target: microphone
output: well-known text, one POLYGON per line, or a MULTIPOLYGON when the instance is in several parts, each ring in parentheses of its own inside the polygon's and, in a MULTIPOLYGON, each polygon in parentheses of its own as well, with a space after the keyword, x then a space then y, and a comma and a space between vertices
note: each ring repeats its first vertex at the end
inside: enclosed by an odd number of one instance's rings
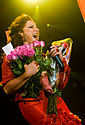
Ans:
MULTIPOLYGON (((56 62, 57 60, 58 65, 59 63, 60 68, 62 68, 63 70, 64 66, 60 59, 58 55, 55 55, 57 56, 53 57, 56 62)), ((59 51, 60 49, 62 53, 64 56, 65 50, 63 45, 64 45, 63 43, 61 47, 59 47, 59 51)), ((57 45, 56 47, 58 47, 57 45)))
MULTIPOLYGON (((68 51, 72 45, 73 42, 71 38, 67 38, 62 40, 57 41, 53 41, 52 43, 52 47, 54 44, 57 48, 58 46, 58 48, 62 53, 63 56, 67 55, 65 54, 69 52, 68 51)), ((51 57, 54 58, 54 59, 59 65, 62 70, 64 67, 64 66, 58 55, 57 55, 55 57, 51 57)))
POLYGON ((59 56, 56 55, 54 58, 56 58, 58 65, 59 63, 60 68, 64 68, 64 66, 59 57, 59 56))
MULTIPOLYGON (((60 68, 64 68, 64 66, 60 59, 58 55, 54 56, 56 57, 51 57, 59 64, 60 68)), ((50 49, 49 50, 50 52, 50 49)))
MULTIPOLYGON (((57 61, 58 65, 59 63, 60 68, 64 68, 64 66, 60 59, 58 55, 55 56, 55 57, 57 61)), ((60 49, 63 55, 64 55, 65 50, 64 49, 64 45, 63 43, 61 47, 59 47, 59 51, 60 49)))

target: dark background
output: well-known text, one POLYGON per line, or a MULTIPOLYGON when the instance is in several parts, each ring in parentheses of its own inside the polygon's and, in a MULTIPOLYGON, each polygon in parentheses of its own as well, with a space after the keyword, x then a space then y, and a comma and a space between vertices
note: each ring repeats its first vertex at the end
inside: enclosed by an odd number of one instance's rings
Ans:
MULTIPOLYGON (((23 13, 25 13, 31 16, 36 22, 40 30, 40 40, 44 40, 48 46, 49 48, 50 43, 55 40, 60 40, 69 37, 71 37, 73 41, 72 54, 71 53, 70 65, 71 69, 70 78, 68 83, 63 92, 62 96, 68 107, 69 107, 70 111, 79 116, 82 120, 82 124, 84 125, 85 123, 85 93, 84 95, 85 87, 85 40, 85 24, 82 17, 80 10, 77 3, 77 0, 42 0, 38 1, 39 8, 37 9, 36 10, 36 5, 29 2, 27 3, 24 2, 24 0, 0 0, 0 52, 2 52, 2 49, 1 49, 5 44, 6 46, 6 42, 5 29, 6 31, 14 19, 18 16, 23 13), (47 24, 50 24, 49 28, 48 26, 47 28, 47 24)), ((8 122, 13 120, 11 116, 10 118, 10 114, 12 116, 17 120, 15 116, 15 112, 11 110, 10 112, 10 107, 7 111, 6 108, 6 106, 11 107, 13 106, 15 110, 15 104, 9 106, 8 100, 6 96, 5 94, 5 96, 1 96, 1 100, 0 102, 1 106, 0 107, 3 115, 2 115, 6 122, 7 119, 10 119, 8 122), (9 113, 9 118, 7 116, 6 118, 8 111, 9 113), (3 100, 4 97, 4 102, 3 100)), ((20 119, 23 119, 21 115, 20 119)), ((26 123, 22 124, 24 125, 26 123)), ((25 120, 20 120, 23 121, 25 120)), ((1 77, 1 73, 0 75, 1 77)))

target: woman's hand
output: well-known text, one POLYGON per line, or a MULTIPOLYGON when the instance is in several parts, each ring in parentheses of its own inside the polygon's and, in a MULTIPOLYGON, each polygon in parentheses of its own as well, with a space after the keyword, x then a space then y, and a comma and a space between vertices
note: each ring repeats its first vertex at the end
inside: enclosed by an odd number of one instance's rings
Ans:
POLYGON ((43 71, 41 74, 40 78, 40 82, 42 85, 45 91, 50 92, 50 93, 54 94, 53 90, 49 82, 47 74, 47 71, 43 71))
POLYGON ((63 57, 62 53, 59 49, 59 48, 54 45, 49 48, 51 48, 50 53, 52 57, 56 57, 54 56, 59 55, 59 57, 62 61, 63 57))
POLYGON ((5 88, 3 88, 6 93, 8 94, 16 92, 16 90, 20 89, 32 75, 36 74, 39 70, 39 67, 38 62, 37 64, 34 60, 33 62, 27 65, 27 64, 24 65, 25 71, 25 72, 18 77, 8 81, 8 83, 3 87, 5 88))
POLYGON ((27 64, 24 65, 25 71, 25 76, 26 78, 30 77, 34 75, 39 71, 39 67, 38 62, 37 64, 34 60, 33 62, 27 65, 27 64))

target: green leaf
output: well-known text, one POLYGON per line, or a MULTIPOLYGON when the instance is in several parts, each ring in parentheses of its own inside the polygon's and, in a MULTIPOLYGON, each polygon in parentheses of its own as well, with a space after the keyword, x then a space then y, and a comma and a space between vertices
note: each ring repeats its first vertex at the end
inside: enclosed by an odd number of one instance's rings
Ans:
POLYGON ((15 61, 17 64, 19 68, 20 69, 24 68, 23 67, 22 63, 20 59, 21 58, 17 58, 16 60, 15 58, 15 61))
POLYGON ((12 70, 14 74, 19 75, 23 74, 22 73, 22 71, 14 69, 12 70))
POLYGON ((26 96, 27 93, 23 93, 20 95, 25 96, 26 96))
POLYGON ((50 65, 52 62, 50 58, 47 58, 44 64, 44 66, 50 65))

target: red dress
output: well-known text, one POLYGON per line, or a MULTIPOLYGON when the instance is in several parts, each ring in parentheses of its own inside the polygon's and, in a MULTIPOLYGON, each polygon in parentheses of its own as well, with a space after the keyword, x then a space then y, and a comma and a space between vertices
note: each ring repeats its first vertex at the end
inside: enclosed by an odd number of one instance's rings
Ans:
MULTIPOLYGON (((49 115, 47 114, 47 110, 48 98, 44 95, 44 91, 42 91, 44 90, 40 91, 40 95, 36 98, 35 99, 31 98, 29 98, 25 99, 25 102, 23 102, 22 96, 17 93, 16 96, 15 101, 19 101, 20 99, 19 105, 21 112, 23 116, 28 122, 29 123, 31 124, 29 125, 81 125, 81 120, 78 118, 79 117, 70 112, 67 106, 61 97, 57 98, 57 113, 59 114, 55 115, 56 114, 49 115)), ((5 59, 7 58, 4 58, 2 65, 2 80, 1 84, 3 84, 3 86, 10 80, 14 78, 15 77, 10 69, 9 65, 11 64, 5 59)), ((67 71, 66 78, 63 84, 63 81, 62 83, 63 73, 61 74, 60 72, 60 80, 61 84, 60 84, 59 88, 62 89, 64 88, 69 78, 69 76, 70 68, 65 64, 64 63, 64 61, 62 61, 64 65, 65 67, 64 71, 67 71)))

